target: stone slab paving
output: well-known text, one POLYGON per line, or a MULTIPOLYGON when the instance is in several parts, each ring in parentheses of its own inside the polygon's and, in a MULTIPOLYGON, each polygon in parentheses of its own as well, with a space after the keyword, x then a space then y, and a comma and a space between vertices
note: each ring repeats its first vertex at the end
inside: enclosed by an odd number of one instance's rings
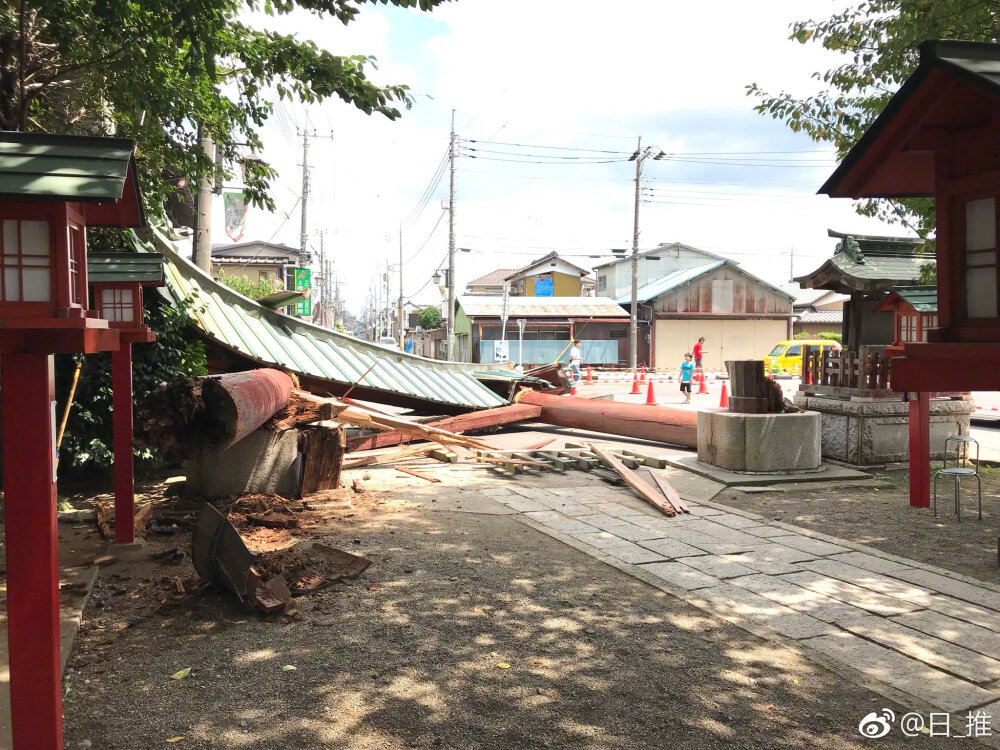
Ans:
POLYGON ((536 527, 717 615, 758 633, 763 627, 827 664, 834 663, 914 698, 914 709, 962 712, 981 709, 989 713, 1000 732, 1000 587, 783 523, 769 522, 756 515, 683 494, 692 512, 668 519, 645 505, 627 490, 598 485, 547 489, 518 487, 512 492, 490 492, 490 496, 536 527))

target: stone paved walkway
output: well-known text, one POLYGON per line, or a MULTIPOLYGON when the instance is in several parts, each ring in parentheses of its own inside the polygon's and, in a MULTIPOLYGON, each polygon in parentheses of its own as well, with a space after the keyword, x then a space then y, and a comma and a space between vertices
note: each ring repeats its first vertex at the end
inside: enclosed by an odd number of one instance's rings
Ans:
POLYGON ((887 696, 903 698, 916 711, 947 711, 962 718, 978 709, 990 714, 995 731, 1000 731, 1000 587, 818 534, 705 501, 687 500, 692 513, 671 519, 658 514, 626 491, 599 484, 571 487, 539 487, 526 480, 476 489, 475 494, 488 495, 528 524, 716 614, 759 633, 762 627, 793 641, 823 663, 859 671, 887 696))

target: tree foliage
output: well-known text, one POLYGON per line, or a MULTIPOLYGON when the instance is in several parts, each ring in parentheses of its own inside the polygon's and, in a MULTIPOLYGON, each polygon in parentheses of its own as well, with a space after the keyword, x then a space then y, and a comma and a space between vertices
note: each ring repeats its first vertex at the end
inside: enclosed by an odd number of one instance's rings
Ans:
MULTIPOLYGON (((81 373, 60 453, 60 470, 84 471, 105 469, 113 463, 112 389, 109 352, 82 357, 75 355, 56 355, 56 390, 59 400, 57 413, 62 416, 76 362, 82 361, 81 373)), ((157 332, 156 342, 133 346, 133 390, 135 402, 140 402, 161 383, 181 378, 207 374, 204 343, 191 338, 186 330, 190 324, 189 314, 195 303, 192 299, 171 305, 156 293, 146 295, 145 321, 157 332)), ((136 451, 140 460, 153 458, 148 451, 136 451)))
POLYGON ((230 288, 252 300, 256 300, 277 290, 283 289, 283 284, 275 284, 279 280, 277 276, 273 274, 269 277, 252 281, 246 276, 240 274, 232 275, 226 274, 224 269, 220 269, 219 280, 230 288))
MULTIPOLYGON (((251 13, 272 17, 299 9, 346 24, 355 19, 365 0, 13 0, 0 5, 0 129, 116 135, 135 139, 142 186, 149 210, 156 215, 182 176, 192 185, 217 168, 198 146, 199 131, 215 140, 229 171, 242 169, 247 201, 273 209, 268 189, 274 170, 265 164, 245 158, 246 149, 261 150, 258 131, 272 112, 274 99, 316 102, 336 97, 370 114, 377 113, 394 120, 410 102, 405 85, 376 86, 365 73, 376 62, 369 56, 338 56, 292 36, 248 25, 246 18, 251 13)), ((383 3, 429 10, 445 0, 379 0, 383 3)))
POLYGON ((418 323, 424 330, 431 330, 440 327, 442 320, 442 315, 440 309, 434 306, 429 306, 420 311, 418 315, 418 323))
POLYGON ((842 344, 842 332, 825 332, 813 333, 804 331, 794 335, 792 340, 818 339, 835 341, 842 344))
MULTIPOLYGON (((1000 11, 993 0, 868 0, 852 6, 826 20, 807 20, 792 24, 790 39, 802 44, 815 43, 846 56, 845 63, 827 71, 814 73, 813 77, 823 88, 815 94, 802 98, 783 92, 775 94, 764 91, 756 84, 748 85, 748 94, 759 100, 755 110, 784 122, 792 131, 805 133, 817 143, 832 143, 842 158, 883 109, 893 94, 914 70, 919 62, 918 46, 924 40, 953 38, 980 41, 994 41, 1000 37, 1000 11)), ((869 200, 858 203, 858 213, 902 224, 925 238, 934 228, 933 200, 929 199, 869 200)))

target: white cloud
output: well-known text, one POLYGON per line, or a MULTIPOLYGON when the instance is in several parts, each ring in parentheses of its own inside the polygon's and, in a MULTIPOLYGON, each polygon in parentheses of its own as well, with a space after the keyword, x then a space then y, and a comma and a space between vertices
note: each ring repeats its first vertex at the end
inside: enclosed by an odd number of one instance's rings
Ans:
MULTIPOLYGON (((359 21, 348 26, 302 14, 263 22, 342 54, 374 54, 380 59, 374 81, 408 83, 417 94, 414 107, 397 122, 367 116, 338 101, 311 107, 282 105, 283 118, 265 129, 266 157, 281 173, 274 200, 289 217, 252 212, 246 236, 298 244, 301 146, 293 131, 309 124, 322 136, 334 132, 334 140, 316 139, 310 152, 312 168, 311 232, 327 229, 327 246, 339 265, 346 300, 358 310, 374 281, 377 264, 398 262, 398 227, 418 202, 447 148, 450 109, 455 106, 458 133, 468 147, 469 139, 630 152, 637 136, 668 151, 722 152, 824 150, 776 122, 754 115, 744 87, 753 81, 770 90, 812 91, 811 72, 833 66, 839 59, 815 45, 801 46, 787 40, 789 23, 806 17, 827 18, 843 4, 827 0, 771 0, 765 3, 640 0, 613 4, 579 0, 463 0, 441 6, 429 15, 392 7, 363 10, 359 21)), ((874 233, 899 232, 854 215, 849 202, 810 196, 833 168, 766 168, 648 162, 647 173, 661 203, 641 204, 642 247, 677 240, 730 255, 753 272, 780 283, 787 278, 788 249, 795 247, 797 273, 808 271, 833 250, 827 227, 874 233)), ((516 267, 555 248, 583 266, 598 262, 585 256, 632 245, 634 163, 558 165, 516 164, 461 157, 457 177, 456 245, 475 250, 458 256, 459 283, 498 267, 516 267)), ((446 216, 424 250, 405 267, 404 288, 408 295, 424 285, 447 250, 446 216)), ((416 224, 403 226, 405 258, 412 257, 439 220, 448 182, 445 173, 416 224)), ((216 208, 216 237, 222 239, 221 206, 216 208)))

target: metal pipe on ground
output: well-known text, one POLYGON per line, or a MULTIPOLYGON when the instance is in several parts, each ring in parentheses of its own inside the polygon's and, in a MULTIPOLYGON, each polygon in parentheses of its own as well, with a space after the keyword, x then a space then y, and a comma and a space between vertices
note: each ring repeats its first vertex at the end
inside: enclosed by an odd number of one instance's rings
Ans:
POLYGON ((515 399, 516 403, 532 404, 541 407, 540 421, 555 425, 659 442, 693 448, 697 448, 697 412, 668 407, 557 395, 527 390, 522 390, 515 399))

